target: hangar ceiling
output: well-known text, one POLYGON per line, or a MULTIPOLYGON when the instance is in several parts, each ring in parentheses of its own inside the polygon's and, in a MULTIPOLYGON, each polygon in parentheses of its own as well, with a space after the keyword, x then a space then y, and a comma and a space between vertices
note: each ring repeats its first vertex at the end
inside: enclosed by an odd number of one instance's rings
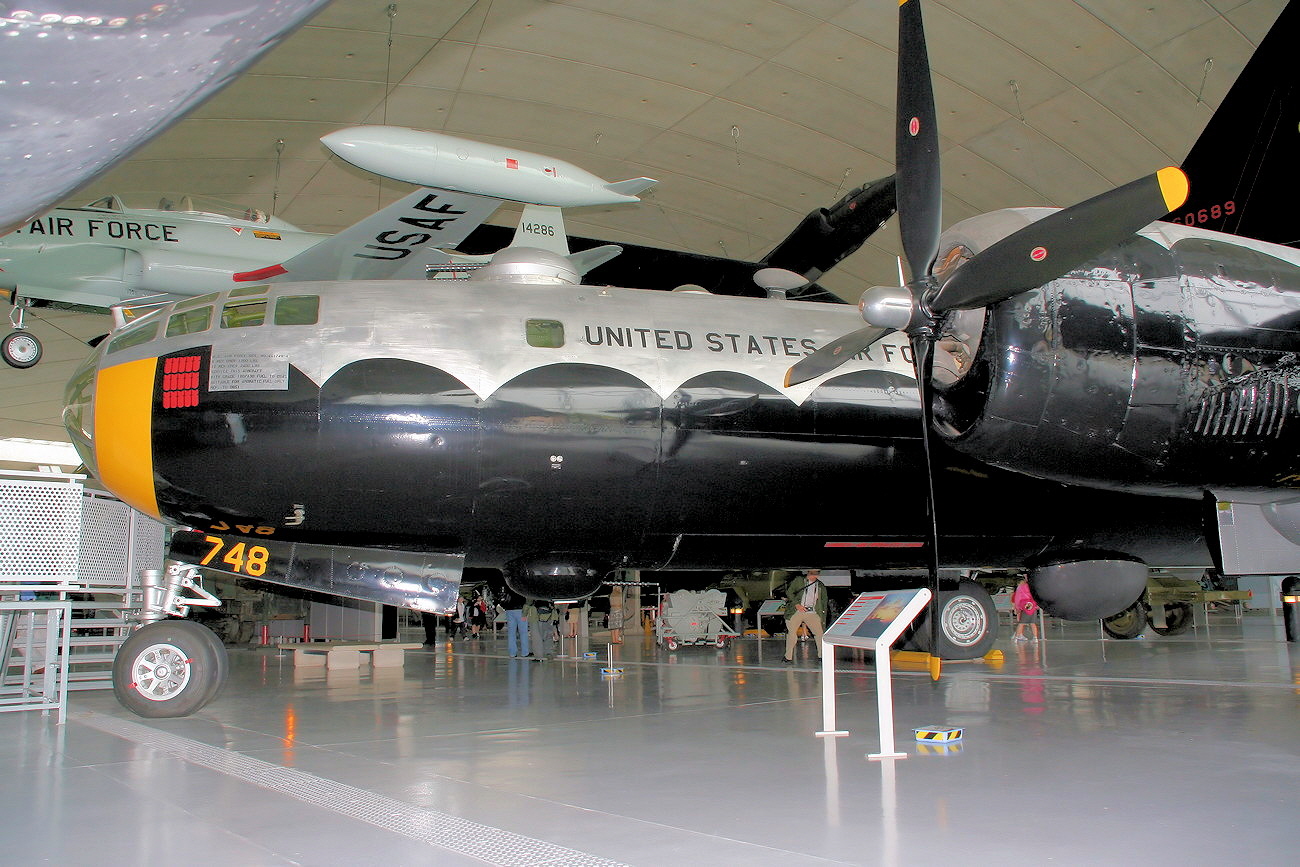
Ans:
MULTIPOLYGON (((891 173, 897 3, 888 0, 739 0, 706 4, 686 0, 337 0, 220 94, 68 202, 80 205, 108 192, 144 202, 184 191, 261 208, 310 231, 334 232, 404 195, 411 186, 373 177, 332 157, 317 139, 332 130, 359 124, 390 124, 439 131, 554 156, 613 180, 647 174, 661 181, 639 204, 567 211, 570 233, 738 258, 760 258, 812 208, 828 205, 853 187, 891 173)), ((1287 0, 927 0, 925 12, 941 131, 945 225, 983 211, 1017 205, 1066 205, 1181 160, 1287 0)), ((59 417, 63 384, 84 353, 79 341, 107 331, 107 316, 41 308, 28 320, 47 348, 43 362, 25 372, 0 366, 0 435, 63 440, 59 417)), ((821 282, 847 299, 896 274, 894 221, 821 282)), ((516 213, 506 207, 492 221, 512 225, 516 213)))

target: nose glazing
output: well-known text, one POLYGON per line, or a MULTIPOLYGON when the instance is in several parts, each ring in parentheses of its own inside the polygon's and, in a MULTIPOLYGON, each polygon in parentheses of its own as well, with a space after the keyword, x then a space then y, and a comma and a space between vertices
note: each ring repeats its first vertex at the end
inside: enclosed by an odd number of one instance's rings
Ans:
POLYGON ((84 465, 91 474, 98 477, 98 469, 94 451, 94 384, 100 354, 97 350, 89 355, 76 370, 66 386, 63 413, 63 424, 84 465))

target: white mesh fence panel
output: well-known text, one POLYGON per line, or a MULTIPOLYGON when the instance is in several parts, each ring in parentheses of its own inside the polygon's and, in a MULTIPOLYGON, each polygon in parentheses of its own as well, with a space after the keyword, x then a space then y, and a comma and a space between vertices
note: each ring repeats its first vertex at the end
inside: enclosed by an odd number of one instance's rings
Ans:
POLYGON ((79 566, 82 504, 82 488, 79 483, 0 479, 0 580, 22 582, 76 581, 79 566))
POLYGON ((83 509, 81 559, 81 579, 83 583, 121 586, 125 577, 138 575, 142 569, 161 569, 165 554, 164 525, 132 509, 122 501, 87 490, 83 509))
POLYGON ((81 555, 80 580, 86 584, 122 584, 124 576, 128 575, 128 544, 130 539, 131 511, 124 503, 86 494, 83 506, 81 530, 81 555))
POLYGON ((130 574, 135 575, 146 569, 162 569, 165 558, 165 533, 163 524, 131 509, 132 529, 132 540, 130 574))

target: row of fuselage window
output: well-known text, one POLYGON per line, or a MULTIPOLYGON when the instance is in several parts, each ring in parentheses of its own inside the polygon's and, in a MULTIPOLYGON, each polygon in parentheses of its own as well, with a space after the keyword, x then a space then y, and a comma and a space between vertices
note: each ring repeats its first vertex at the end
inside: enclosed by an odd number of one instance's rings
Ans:
MULTIPOLYGON (((162 336, 169 338, 204 332, 212 327, 219 293, 212 293, 175 303, 169 313, 160 314, 152 321, 126 330, 111 341, 106 351, 110 354, 155 340, 164 317, 167 323, 162 336)), ((222 329, 261 326, 267 321, 268 300, 257 296, 266 293, 266 285, 233 289, 221 309, 219 324, 222 329)), ((271 322, 276 325, 315 325, 319 318, 319 295, 289 295, 275 299, 271 322)), ((525 323, 525 334, 528 345, 541 348, 561 348, 565 345, 564 327, 558 320, 528 319, 525 323)))
MULTIPOLYGON (((147 323, 126 330, 111 341, 106 351, 109 354, 152 341, 157 337, 164 318, 167 322, 162 336, 169 338, 204 332, 210 329, 215 317, 223 329, 262 326, 267 320, 268 307, 272 304, 267 298, 257 296, 265 294, 267 286, 239 287, 231 291, 217 316, 215 302, 221 293, 212 293, 178 302, 172 306, 169 314, 161 314, 147 323)), ((270 320, 274 325, 313 325, 318 322, 320 297, 315 295, 287 295, 275 299, 270 320)))

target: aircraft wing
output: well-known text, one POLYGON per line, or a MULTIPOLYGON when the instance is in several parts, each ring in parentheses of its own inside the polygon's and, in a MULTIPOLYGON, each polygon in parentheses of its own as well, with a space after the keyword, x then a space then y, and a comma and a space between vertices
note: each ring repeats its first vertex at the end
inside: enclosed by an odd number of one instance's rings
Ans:
POLYGON ((307 280, 423 278, 429 250, 455 247, 486 220, 502 202, 498 199, 452 191, 422 188, 280 264, 232 275, 236 282, 301 281, 307 280))
POLYGON ((0 235, 34 218, 150 139, 226 84, 328 2, 324 0, 189 0, 183 3, 132 2, 102 3, 101 14, 56 14, 66 6, 93 8, 94 4, 54 4, 55 14, 19 13, 14 4, 4 3, 0 14, 6 21, 4 51, 0 53, 0 85, 0 116, 7 120, 0 132, 0 235), (127 26, 104 23, 118 15, 127 26))
POLYGON ((618 245, 603 245, 570 254, 569 258, 580 275, 585 275, 593 269, 613 259, 621 253, 623 248, 618 245))

